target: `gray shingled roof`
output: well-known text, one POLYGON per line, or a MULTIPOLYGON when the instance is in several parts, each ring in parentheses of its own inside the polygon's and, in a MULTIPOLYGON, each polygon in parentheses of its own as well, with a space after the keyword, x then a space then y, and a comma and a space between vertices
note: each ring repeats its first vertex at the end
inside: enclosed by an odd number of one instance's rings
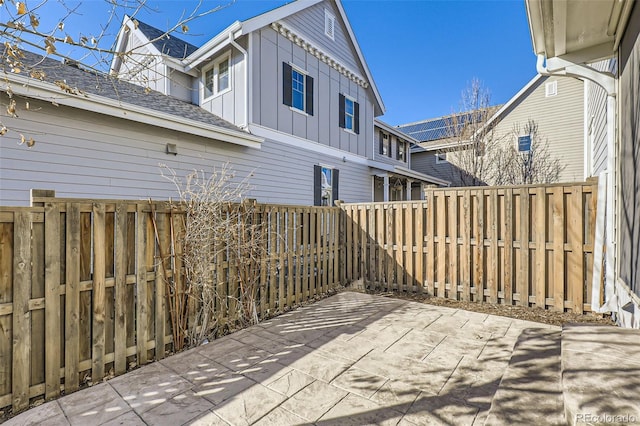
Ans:
POLYGON ((151 43, 162 53, 177 59, 184 59, 199 48, 189 43, 174 36, 145 23, 138 20, 138 29, 150 40, 156 40, 151 43))
POLYGON ((22 61, 27 68, 34 65, 36 69, 43 71, 46 75, 45 81, 52 83, 56 81, 63 81, 72 88, 76 88, 87 94, 88 99, 93 95, 97 95, 115 100, 126 104, 130 104, 156 111, 232 130, 241 131, 239 127, 193 104, 188 103, 155 91, 145 92, 143 87, 113 78, 108 75, 81 69, 75 66, 65 65, 58 61, 29 52, 24 52, 26 57, 22 61))

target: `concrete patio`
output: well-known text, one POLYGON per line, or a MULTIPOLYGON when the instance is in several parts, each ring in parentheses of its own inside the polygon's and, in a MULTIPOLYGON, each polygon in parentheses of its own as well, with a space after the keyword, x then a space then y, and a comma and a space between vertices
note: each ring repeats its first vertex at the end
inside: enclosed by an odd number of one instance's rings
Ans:
POLYGON ((51 425, 213 425, 376 424, 411 425, 431 424, 480 425, 484 424, 503 376, 509 365, 515 343, 525 329, 534 328, 559 333, 560 327, 353 292, 344 292, 199 347, 164 359, 108 381, 36 407, 9 420, 6 425, 46 424, 51 425))

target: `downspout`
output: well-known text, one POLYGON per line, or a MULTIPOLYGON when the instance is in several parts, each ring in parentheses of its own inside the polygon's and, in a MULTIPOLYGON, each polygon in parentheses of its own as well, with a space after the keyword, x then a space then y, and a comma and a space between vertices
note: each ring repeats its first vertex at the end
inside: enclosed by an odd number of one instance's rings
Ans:
POLYGON ((599 301, 592 300, 592 311, 602 313, 611 311, 615 303, 615 254, 614 221, 614 203, 615 164, 616 116, 616 80, 612 74, 598 71, 585 65, 577 64, 558 58, 550 58, 544 66, 545 55, 538 54, 537 65, 537 70, 541 75, 550 76, 564 76, 589 80, 603 88, 607 94, 607 133, 606 210, 606 235, 605 302, 604 306, 599 306, 599 301))
POLYGON ((244 77, 245 99, 244 106, 244 123, 238 127, 246 130, 248 128, 249 120, 248 113, 249 115, 249 98, 248 75, 248 64, 249 56, 247 51, 240 45, 236 42, 234 38, 233 33, 229 33, 229 43, 237 49, 243 54, 244 60, 244 67, 243 71, 244 77))

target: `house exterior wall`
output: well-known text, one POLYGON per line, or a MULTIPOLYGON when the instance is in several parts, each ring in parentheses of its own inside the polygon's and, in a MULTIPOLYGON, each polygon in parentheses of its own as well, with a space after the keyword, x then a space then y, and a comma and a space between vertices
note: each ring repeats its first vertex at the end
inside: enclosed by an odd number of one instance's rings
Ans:
POLYGON ((451 182, 451 186, 461 186, 462 184, 460 177, 459 169, 449 162, 436 163, 436 155, 434 152, 423 151, 419 152, 413 152, 411 155, 411 168, 416 171, 422 173, 451 182))
MULTIPOLYGON (((640 135, 640 8, 636 3, 629 19, 629 25, 621 42, 619 53, 619 136, 619 174, 618 231, 618 249, 619 257, 618 266, 620 278, 636 296, 640 296, 640 135)), ((635 313, 635 324, 626 324, 640 328, 640 316, 637 305, 635 313)), ((624 305, 629 296, 623 293, 619 297, 623 298, 620 305, 624 305)), ((629 313, 621 315, 623 322, 629 313)))
POLYGON ((29 189, 53 189, 58 197, 75 197, 131 199, 164 199, 177 196, 173 184, 161 176, 160 163, 166 164, 182 176, 195 169, 209 170, 226 162, 230 163, 239 179, 254 174, 249 181, 254 188, 248 196, 261 202, 303 205, 313 205, 313 166, 318 163, 340 169, 339 186, 339 198, 349 202, 371 201, 372 182, 369 166, 343 162, 341 157, 333 157, 305 150, 302 146, 295 150, 276 141, 266 140, 259 150, 203 138, 64 106, 55 107, 48 103, 30 100, 32 111, 21 111, 19 120, 8 118, 3 122, 11 129, 21 129, 36 139, 36 145, 31 149, 18 145, 18 132, 10 131, 4 136, 0 148, 0 205, 29 205, 29 189), (165 143, 176 143, 178 150, 178 156, 165 154, 165 143))
MULTIPOLYGON (((169 81, 169 86, 168 95, 179 99, 186 102, 193 103, 194 97, 194 78, 179 71, 170 68, 168 69, 169 81)), ((197 95, 197 90, 195 90, 195 94, 197 95)))
POLYGON ((200 67, 200 76, 198 80, 200 106, 204 109, 234 124, 239 125, 246 124, 245 117, 246 88, 244 78, 244 67, 246 66, 243 55, 236 49, 229 48, 224 50, 212 58, 200 67), (204 87, 204 73, 213 66, 214 62, 220 58, 229 54, 231 55, 230 66, 230 73, 231 77, 230 90, 225 91, 220 94, 205 98, 204 87))
POLYGON ((411 159, 410 146, 409 142, 385 131, 379 127, 375 126, 373 134, 373 150, 374 154, 373 159, 380 162, 397 166, 401 166, 409 168, 411 159), (387 134, 390 146, 391 156, 380 154, 380 140, 382 134, 387 134), (397 148, 398 140, 404 141, 407 158, 407 161, 401 161, 397 159, 397 148))
POLYGON ((516 143, 516 136, 513 132, 515 126, 524 126, 530 118, 538 124, 538 133, 544 138, 548 139, 550 152, 558 158, 565 167, 560 177, 560 182, 572 182, 584 180, 584 89, 582 80, 560 77, 546 77, 540 79, 538 83, 530 88, 521 101, 514 103, 509 110, 504 112, 504 118, 496 125, 494 137, 504 138, 505 143, 516 143), (545 97, 545 83, 554 81, 557 85, 557 96, 545 97))
POLYGON ((339 13, 331 2, 324 1, 293 15, 287 17, 282 20, 287 26, 308 37, 310 42, 325 52, 332 54, 340 63, 354 71, 359 71, 359 67, 356 53, 353 49, 346 29, 339 18, 339 13), (334 39, 327 37, 324 32, 325 28, 325 10, 335 17, 334 39))
MULTIPOLYGON (((586 170, 587 176, 597 176, 607 168, 607 142, 606 101, 607 95, 605 90, 600 86, 590 81, 585 80, 586 105, 587 141, 586 147, 588 159, 590 164, 590 170, 586 170)), ((608 69, 609 60, 604 60, 590 65, 599 71, 603 71, 608 69)))
MULTIPOLYGON (((369 158, 373 158, 373 144, 374 114, 373 97, 369 90, 362 87, 269 27, 265 27, 253 33, 252 46, 252 122, 265 127, 369 158), (283 63, 288 63, 308 73, 314 80, 314 115, 307 115, 294 110, 283 103, 283 63), (360 133, 356 135, 339 128, 339 93, 352 97, 360 105, 360 133)), ((321 22, 313 24, 324 28, 324 15, 321 22)), ((333 50, 327 54, 336 55, 333 50)), ((304 38, 308 34, 300 32, 304 38)))

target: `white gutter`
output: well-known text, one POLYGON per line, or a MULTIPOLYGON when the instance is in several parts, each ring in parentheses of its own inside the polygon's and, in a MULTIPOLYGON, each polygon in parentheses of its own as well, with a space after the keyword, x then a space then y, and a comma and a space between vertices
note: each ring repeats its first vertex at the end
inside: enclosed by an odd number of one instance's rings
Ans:
POLYGON ((30 97, 77 108, 84 110, 178 131, 183 133, 195 135, 252 148, 260 149, 263 138, 252 135, 240 130, 234 130, 150 109, 89 93, 85 96, 79 95, 66 95, 56 86, 49 83, 18 75, 5 73, 5 78, 0 86, 0 90, 6 91, 10 83, 16 83, 10 86, 14 93, 26 97, 30 97))
MULTIPOLYGON (((606 248, 605 287, 605 305, 601 307, 598 300, 592 300, 592 308, 594 312, 602 313, 611 311, 610 305, 615 294, 615 252, 614 221, 615 207, 614 187, 616 172, 615 150, 616 132, 616 81, 614 76, 609 73, 601 72, 582 64, 576 64, 560 58, 547 59, 547 65, 543 66, 545 59, 544 55, 538 53, 537 70, 541 75, 556 76, 565 76, 590 80, 604 89, 607 93, 607 151, 606 192, 606 248)), ((597 279, 594 275, 593 286, 599 286, 599 281, 596 285, 597 279)), ((594 259, 594 264, 599 260, 594 259)), ((599 210, 598 215, 603 214, 599 210)))
POLYGON ((249 97, 250 89, 249 91, 248 70, 248 66, 249 56, 247 51, 240 45, 235 41, 233 33, 229 33, 229 43, 237 49, 243 54, 244 60, 244 65, 243 69, 244 79, 245 99, 244 106, 244 123, 238 127, 245 129, 248 127, 249 119, 248 115, 249 113, 249 97))
POLYGON ((241 29, 243 25, 238 21, 236 21, 212 39, 199 48, 189 56, 182 61, 187 72, 195 68, 200 64, 226 46, 230 40, 230 36, 234 35, 236 31, 241 29))

